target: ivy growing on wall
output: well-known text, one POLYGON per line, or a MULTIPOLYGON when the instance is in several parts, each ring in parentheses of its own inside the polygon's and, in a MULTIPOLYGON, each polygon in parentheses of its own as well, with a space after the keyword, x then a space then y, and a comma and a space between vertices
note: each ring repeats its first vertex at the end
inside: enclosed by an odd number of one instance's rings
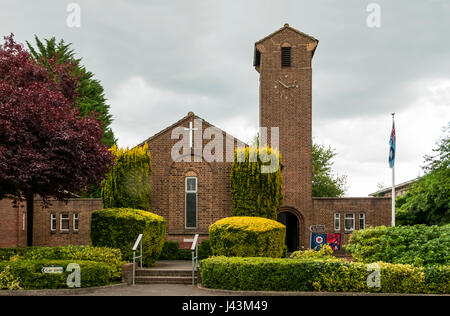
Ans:
POLYGON ((102 183, 102 195, 103 203, 105 208, 131 208, 145 210, 150 210, 151 187, 150 179, 151 175, 151 158, 147 143, 144 146, 131 149, 118 148, 114 145, 110 150, 115 157, 115 162, 106 178, 102 183))
POLYGON ((236 148, 231 173, 231 188, 233 212, 233 216, 249 216, 262 217, 275 220, 277 219, 277 210, 281 207, 283 198, 282 193, 281 156, 277 150, 266 146, 261 148, 256 147, 236 148))

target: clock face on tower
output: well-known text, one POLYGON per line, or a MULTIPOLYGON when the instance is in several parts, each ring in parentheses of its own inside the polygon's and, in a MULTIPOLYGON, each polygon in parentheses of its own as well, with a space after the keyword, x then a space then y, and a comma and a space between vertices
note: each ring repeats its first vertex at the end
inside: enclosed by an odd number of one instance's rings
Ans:
POLYGON ((298 88, 297 80, 294 80, 290 79, 288 75, 284 75, 284 76, 279 77, 279 79, 275 80, 274 90, 275 89, 279 91, 279 95, 281 99, 290 99, 288 98, 292 96, 292 91, 298 88))

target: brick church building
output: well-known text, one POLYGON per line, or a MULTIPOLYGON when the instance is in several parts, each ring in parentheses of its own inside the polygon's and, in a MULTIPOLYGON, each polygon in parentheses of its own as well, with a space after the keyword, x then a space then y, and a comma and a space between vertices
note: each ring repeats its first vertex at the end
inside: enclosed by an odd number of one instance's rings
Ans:
MULTIPOLYGON (((279 127, 279 149, 282 155, 283 192, 284 196, 283 205, 279 211, 278 220, 287 226, 286 242, 290 251, 303 247, 310 248, 311 233, 340 234, 342 243, 346 243, 351 232, 368 226, 391 225, 391 199, 370 197, 356 198, 312 198, 312 59, 318 44, 318 40, 285 24, 282 28, 255 43, 253 65, 260 76, 260 87, 259 122, 261 127, 279 127)), ((167 239, 189 242, 196 233, 203 239, 208 239, 208 226, 221 218, 231 216, 232 212, 230 173, 235 148, 246 145, 190 111, 185 117, 140 144, 148 143, 152 157, 151 210, 167 219, 167 239), (174 150, 181 141, 185 145, 182 153, 174 159, 174 150), (205 159, 203 154, 205 150, 213 153, 213 159, 205 159), (211 151, 211 142, 216 145, 211 151)), ((103 207, 101 201, 96 199, 72 199, 67 203, 55 201, 49 208, 42 208, 39 200, 35 202, 34 244, 39 245, 89 244, 90 213, 103 207)), ((10 201, 4 199, 0 204, 0 247, 26 246, 26 212, 21 208, 11 208, 10 201)), ((272 141, 268 135, 268 144, 272 141)))

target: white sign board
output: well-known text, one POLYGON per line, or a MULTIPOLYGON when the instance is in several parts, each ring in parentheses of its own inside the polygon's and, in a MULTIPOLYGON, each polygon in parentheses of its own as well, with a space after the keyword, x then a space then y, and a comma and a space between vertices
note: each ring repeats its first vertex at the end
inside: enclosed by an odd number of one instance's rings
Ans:
POLYGON ((64 272, 64 268, 62 267, 43 267, 41 270, 42 273, 47 274, 62 274, 64 272))
POLYGON ((324 233, 325 231, 325 226, 323 225, 311 225, 310 227, 310 231, 316 233, 324 233))

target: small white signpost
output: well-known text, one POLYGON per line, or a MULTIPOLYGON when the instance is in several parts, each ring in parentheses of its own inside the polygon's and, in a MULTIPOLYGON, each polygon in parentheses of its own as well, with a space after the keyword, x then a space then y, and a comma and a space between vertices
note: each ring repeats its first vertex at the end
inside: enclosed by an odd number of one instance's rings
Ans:
POLYGON ((43 267, 41 270, 42 273, 47 274, 62 274, 64 272, 64 268, 62 267, 56 267, 53 266, 49 267, 43 267))

